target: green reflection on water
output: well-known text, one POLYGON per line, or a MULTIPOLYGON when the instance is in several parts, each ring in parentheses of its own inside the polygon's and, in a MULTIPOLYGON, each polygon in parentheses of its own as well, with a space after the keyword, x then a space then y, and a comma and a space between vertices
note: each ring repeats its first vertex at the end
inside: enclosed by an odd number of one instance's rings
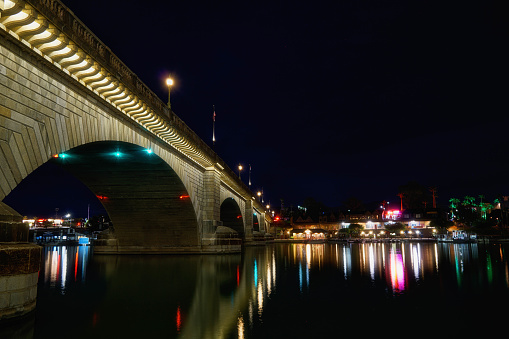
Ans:
POLYGON ((224 338, 253 338, 283 335, 297 337, 312 335, 319 337, 336 333, 338 326, 364 326, 365 321, 383 326, 399 318, 398 326, 409 326, 418 319, 444 318, 461 320, 478 308, 487 309, 508 300, 508 265, 504 253, 506 245, 492 246, 425 243, 367 243, 363 244, 270 244, 266 246, 248 247, 239 255, 122 256, 95 256, 91 247, 46 248, 39 283, 37 311, 32 329, 34 337, 109 337, 224 338))

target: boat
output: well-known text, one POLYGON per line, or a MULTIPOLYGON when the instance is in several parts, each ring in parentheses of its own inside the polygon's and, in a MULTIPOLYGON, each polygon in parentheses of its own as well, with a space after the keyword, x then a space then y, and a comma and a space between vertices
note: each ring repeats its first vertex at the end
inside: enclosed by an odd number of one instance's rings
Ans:
POLYGON ((90 245, 90 239, 87 237, 80 237, 78 241, 79 245, 85 245, 83 246, 90 245))

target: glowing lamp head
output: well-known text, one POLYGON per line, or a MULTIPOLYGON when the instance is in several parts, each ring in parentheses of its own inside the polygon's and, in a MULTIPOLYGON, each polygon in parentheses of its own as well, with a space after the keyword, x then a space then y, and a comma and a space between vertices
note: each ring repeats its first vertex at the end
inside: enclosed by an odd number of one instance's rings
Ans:
POLYGON ((166 85, 169 87, 173 85, 173 80, 171 78, 167 78, 166 81, 166 85))

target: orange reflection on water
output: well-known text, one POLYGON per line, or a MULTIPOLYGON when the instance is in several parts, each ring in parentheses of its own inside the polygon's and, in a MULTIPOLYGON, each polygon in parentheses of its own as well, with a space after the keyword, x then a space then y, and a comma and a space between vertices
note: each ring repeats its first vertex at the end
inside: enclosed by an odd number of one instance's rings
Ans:
POLYGON ((176 319, 176 323, 177 333, 179 333, 181 329, 182 321, 180 306, 178 306, 177 309, 176 319))

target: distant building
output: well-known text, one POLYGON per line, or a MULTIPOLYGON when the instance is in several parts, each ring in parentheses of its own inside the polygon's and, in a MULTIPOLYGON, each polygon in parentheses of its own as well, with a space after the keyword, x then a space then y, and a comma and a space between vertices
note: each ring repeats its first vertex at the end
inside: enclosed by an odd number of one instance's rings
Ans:
POLYGON ((375 210, 359 212, 354 213, 344 212, 333 213, 319 216, 317 221, 312 220, 310 216, 300 216, 295 220, 291 222, 290 226, 286 231, 286 237, 314 239, 323 237, 326 238, 336 236, 338 231, 342 229, 347 228, 352 224, 360 224, 365 230, 374 231, 378 230, 382 231, 385 230, 385 225, 391 223, 399 222, 406 226, 408 230, 418 230, 422 231, 429 228, 431 221, 439 217, 439 211, 435 209, 431 210, 421 211, 403 210, 405 211, 393 210, 386 211, 379 209, 375 210))

